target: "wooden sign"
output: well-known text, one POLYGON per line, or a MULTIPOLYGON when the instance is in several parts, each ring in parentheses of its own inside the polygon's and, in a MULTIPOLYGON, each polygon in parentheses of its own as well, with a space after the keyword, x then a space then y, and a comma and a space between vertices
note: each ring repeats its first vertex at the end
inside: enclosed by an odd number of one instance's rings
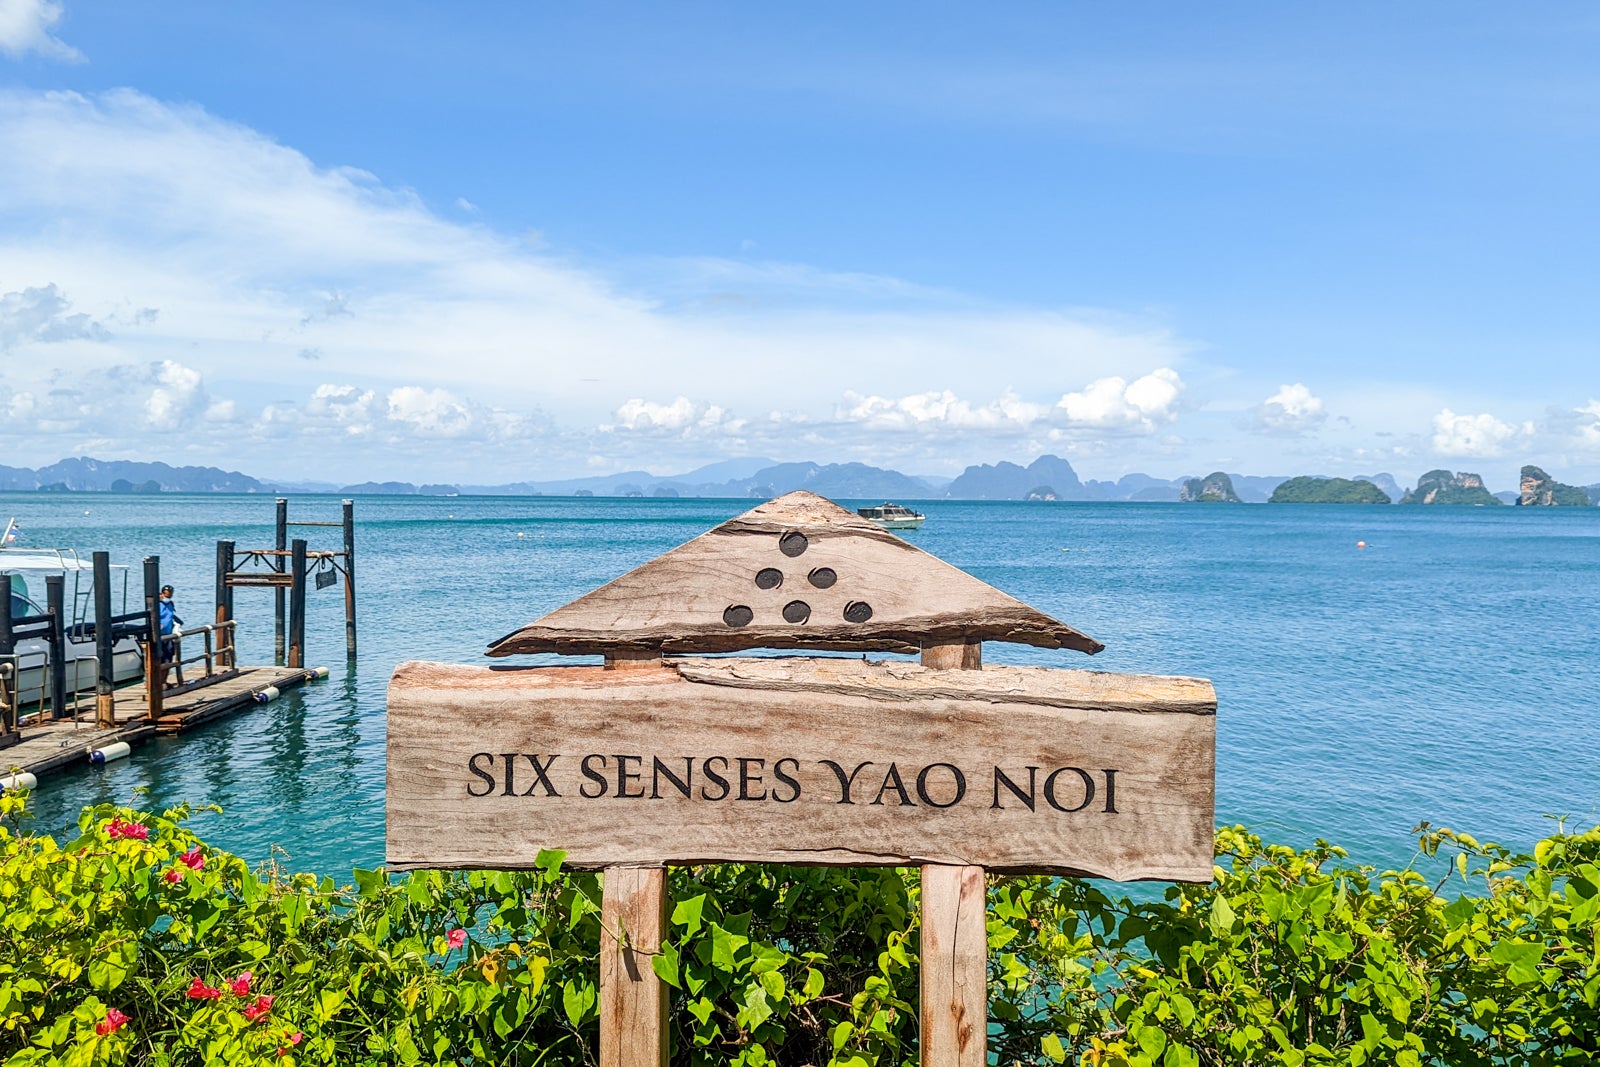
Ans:
POLYGON ((395 867, 529 867, 540 848, 564 849, 570 866, 593 868, 730 861, 838 865, 958 864, 1007 871, 1073 874, 1120 879, 1208 880, 1212 871, 1214 694, 1206 681, 1011 667, 966 671, 864 663, 858 659, 679 660, 653 670, 608 672, 598 667, 534 668, 511 672, 415 663, 398 668, 389 695, 388 859, 395 867))
POLYGON ((1058 873, 1122 879, 1211 879, 1216 695, 1207 680, 982 665, 981 642, 1003 640, 1096 654, 1101 643, 958 570, 818 496, 794 492, 731 520, 490 645, 489 656, 555 652, 605 656, 605 666, 485 668, 403 663, 390 682, 388 718, 387 854, 392 867, 530 867, 541 849, 563 850, 569 867, 604 868, 600 1056, 601 1067, 665 1067, 667 990, 648 964, 666 929, 665 865, 715 862, 922 866, 921 1056, 926 1067, 986 1067, 985 872, 1058 873), (693 658, 753 648, 921 652, 919 664, 833 657, 693 658))

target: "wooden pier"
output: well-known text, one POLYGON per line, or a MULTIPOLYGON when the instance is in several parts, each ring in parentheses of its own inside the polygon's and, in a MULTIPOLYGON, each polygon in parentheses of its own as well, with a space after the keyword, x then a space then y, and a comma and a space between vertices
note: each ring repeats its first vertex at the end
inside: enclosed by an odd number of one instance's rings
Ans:
POLYGON ((219 676, 165 691, 159 719, 148 719, 149 702, 143 685, 133 685, 113 692, 114 725, 96 727, 96 712, 92 705, 73 718, 52 719, 46 714, 19 723, 20 741, 0 751, 0 777, 23 771, 42 780, 47 774, 67 766, 88 761, 90 752, 120 741, 135 746, 157 736, 182 732, 255 705, 259 695, 270 687, 283 692, 325 675, 321 669, 262 666, 246 666, 219 676))

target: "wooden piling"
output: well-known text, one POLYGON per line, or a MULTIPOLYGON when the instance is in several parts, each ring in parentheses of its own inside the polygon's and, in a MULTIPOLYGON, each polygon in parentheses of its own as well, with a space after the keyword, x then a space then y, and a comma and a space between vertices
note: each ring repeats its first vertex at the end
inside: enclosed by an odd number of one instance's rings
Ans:
MULTIPOLYGON (((277 554, 273 557, 273 568, 281 573, 285 570, 285 559, 283 554, 287 548, 288 502, 287 498, 276 498, 275 540, 274 545, 277 554)), ((285 590, 280 586, 274 588, 274 646, 275 664, 283 666, 285 659, 285 619, 286 597, 285 590)))
POLYGON ((65 620, 64 575, 53 575, 46 576, 47 612, 49 623, 48 639, 50 650, 48 669, 50 689, 50 713, 52 719, 59 720, 67 716, 66 652, 67 648, 65 620))
MULTIPOLYGON (((13 743, 18 739, 17 726, 18 676, 14 671, 9 677, 0 675, 0 703, 4 704, 3 719, 0 723, 0 748, 13 743)), ((7 658, 14 654, 15 644, 11 611, 12 579, 10 574, 0 574, 0 662, 8 662, 7 658)))
POLYGON ((217 627, 217 640, 219 663, 226 668, 236 667, 236 658, 234 654, 234 634, 227 624, 233 620, 233 587, 228 579, 234 568, 235 544, 232 540, 218 540, 216 550, 215 606, 214 620, 217 627))
POLYGON ((153 722, 162 717, 164 690, 167 669, 162 659, 162 643, 159 600, 160 582, 160 556, 146 556, 143 561, 143 577, 146 620, 146 663, 147 719, 153 722))
POLYGON ((304 667, 307 545, 304 539, 296 539, 292 542, 291 555, 291 583, 289 593, 289 634, 287 666, 291 668, 304 667))
POLYGON ((651 966, 651 958, 660 951, 668 920, 665 867, 606 867, 602 895, 599 1012, 599 1067, 664 1067, 668 1064, 667 987, 651 966))
POLYGON ((357 643, 354 558, 355 546, 353 500, 342 500, 342 523, 343 531, 345 584, 344 589, 347 659, 354 660, 357 656, 357 643))
POLYGON ((94 614, 96 661, 95 692, 95 722, 97 727, 115 727, 114 694, 114 624, 112 620, 111 570, 109 552, 95 551, 92 557, 94 592, 94 614))
MULTIPOLYGON (((985 870, 982 866, 930 865, 922 866, 921 925, 920 1050, 922 1067, 984 1067, 987 1062, 987 962, 985 870)), ((946 670, 981 670, 981 641, 924 644, 920 662, 927 668, 946 670)))

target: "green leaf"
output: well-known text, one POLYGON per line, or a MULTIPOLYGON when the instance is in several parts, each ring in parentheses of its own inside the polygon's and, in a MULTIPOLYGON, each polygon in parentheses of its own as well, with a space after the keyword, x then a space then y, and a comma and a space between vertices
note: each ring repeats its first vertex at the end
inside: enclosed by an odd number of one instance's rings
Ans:
POLYGON ((579 1026, 594 1006, 596 999, 595 985, 588 982, 573 981, 562 984, 563 1007, 570 1023, 575 1027, 579 1026))
POLYGON ((388 881, 382 871, 356 868, 352 872, 360 898, 369 900, 377 898, 388 881))
POLYGON ((679 975, 679 950, 675 944, 666 941, 658 953, 651 957, 651 966, 654 972, 666 983, 674 988, 682 988, 679 975))
POLYGON ((1501 941, 1491 949, 1490 958, 1495 962, 1507 967, 1507 976, 1512 982, 1518 984, 1538 981, 1538 965, 1543 955, 1543 945, 1536 943, 1501 941))
POLYGON ((703 908, 706 900, 705 893, 677 903, 671 917, 672 924, 686 927, 686 937, 692 937, 701 929, 703 908))
POLYGON ((848 1021, 842 1021, 834 1029, 832 1035, 832 1046, 836 1055, 849 1041, 855 1031, 855 1025, 848 1021))
POLYGON ((736 958, 739 951, 750 942, 748 938, 731 932, 716 923, 712 923, 712 962, 714 966, 726 970, 732 970, 736 965, 736 958))
POLYGON ((100 951, 90 959, 87 969, 90 986, 97 991, 106 992, 116 989, 124 982, 134 967, 138 955, 136 944, 130 939, 100 951))
POLYGON ((1214 935, 1230 933, 1236 917, 1232 908, 1225 897, 1220 894, 1213 899, 1210 917, 1210 926, 1214 935))
POLYGON ((1044 1036, 1041 1041, 1041 1049, 1044 1055, 1054 1063, 1064 1063, 1066 1056, 1066 1052, 1059 1037, 1054 1032, 1044 1036))
POLYGON ((548 877, 553 879, 559 876, 561 866, 565 861, 566 852, 562 850, 548 850, 542 849, 537 852, 534 865, 548 877))
POLYGON ((824 977, 821 971, 815 968, 808 968, 803 988, 806 999, 814 999, 822 995, 824 987, 824 977))

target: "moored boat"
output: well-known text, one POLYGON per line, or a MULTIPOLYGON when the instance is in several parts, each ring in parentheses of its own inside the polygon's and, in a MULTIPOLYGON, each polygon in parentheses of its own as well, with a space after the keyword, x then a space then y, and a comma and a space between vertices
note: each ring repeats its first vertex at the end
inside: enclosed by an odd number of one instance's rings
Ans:
MULTIPOLYGON (((49 640, 27 624, 40 622, 47 616, 46 579, 59 574, 64 580, 63 611, 65 691, 69 693, 94 690, 97 672, 96 649, 93 628, 94 597, 93 564, 69 549, 15 547, 12 522, 0 540, 0 573, 11 577, 11 602, 0 609, 9 611, 13 626, 20 631, 10 658, 14 669, 6 683, 19 711, 42 707, 50 698, 49 640)), ((113 643, 113 677, 118 684, 138 678, 142 673, 142 659, 136 640, 123 636, 113 643)), ((113 614, 126 613, 128 579, 126 566, 111 568, 113 614)))
POLYGON ((895 503, 886 502, 878 506, 857 509, 857 514, 879 526, 886 529, 919 529, 927 516, 895 503))

